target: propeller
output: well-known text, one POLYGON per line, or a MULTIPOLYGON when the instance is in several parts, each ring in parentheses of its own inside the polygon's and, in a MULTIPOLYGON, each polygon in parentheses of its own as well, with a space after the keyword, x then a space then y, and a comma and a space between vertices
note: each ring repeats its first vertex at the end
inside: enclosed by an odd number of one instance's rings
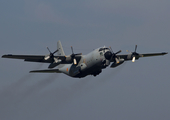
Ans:
POLYGON ((132 58, 132 62, 135 62, 136 58, 138 58, 139 54, 136 52, 137 48, 137 45, 135 45, 135 51, 133 52, 131 52, 127 50, 126 51, 131 53, 132 55, 131 54, 132 58))
POLYGON ((45 60, 52 59, 55 61, 54 56, 55 53, 58 52, 58 49, 52 53, 48 47, 47 46, 47 50, 51 53, 44 58, 45 60))
POLYGON ((121 50, 117 51, 119 52, 114 53, 111 47, 109 47, 110 49, 110 51, 107 51, 104 55, 107 60, 111 60, 114 59, 114 62, 119 63, 118 57, 115 55, 121 52, 121 50))
POLYGON ((121 50, 119 50, 119 51, 115 53, 113 51, 112 54, 112 58, 111 59, 115 58, 114 59, 114 62, 119 63, 118 57, 115 55, 121 52, 121 50))
POLYGON ((77 60, 75 58, 76 55, 82 55, 82 53, 80 53, 74 54, 72 45, 71 48, 72 54, 70 55, 73 61, 74 65, 78 64, 77 63, 77 60))

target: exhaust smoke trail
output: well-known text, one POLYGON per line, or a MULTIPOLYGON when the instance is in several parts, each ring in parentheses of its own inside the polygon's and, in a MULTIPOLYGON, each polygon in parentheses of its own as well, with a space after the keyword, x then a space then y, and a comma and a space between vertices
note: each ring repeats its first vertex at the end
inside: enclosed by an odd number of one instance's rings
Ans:
POLYGON ((35 84, 26 88, 22 95, 23 95, 23 99, 36 94, 38 93, 43 89, 52 83, 56 80, 56 77, 57 79, 59 75, 57 74, 53 74, 51 75, 50 75, 46 78, 43 79, 39 81, 35 84))
POLYGON ((43 64, 44 63, 40 63, 36 66, 35 67, 34 69, 38 69, 42 68, 43 64))
MULTIPOLYGON (((23 87, 26 82, 34 76, 33 74, 28 74, 26 75, 25 75, 15 82, 10 84, 9 86, 5 86, 3 90, 2 90, 0 94, 4 93, 8 93, 13 92, 13 93, 18 92, 16 91, 23 87)), ((40 64, 36 66, 35 65, 34 69, 38 69, 42 67, 43 64, 40 64)))
POLYGON ((14 83, 12 83, 8 86, 5 86, 5 87, 1 92, 0 94, 4 94, 13 93, 15 94, 15 91, 16 93, 18 89, 19 91, 20 87, 23 87, 24 83, 32 77, 32 76, 33 75, 29 74, 27 75, 26 75, 21 78, 14 83))
MULTIPOLYGON (((32 74, 29 74, 25 75, 19 79, 7 86, 3 86, 5 87, 1 89, 0 94, 0 98, 1 96, 0 102, 3 103, 5 102, 6 103, 12 99, 13 101, 10 103, 8 104, 16 103, 21 99, 22 99, 21 93, 22 94, 24 91, 24 87, 25 89, 26 84, 28 81, 28 80, 32 79, 34 75, 32 74)), ((38 64, 40 65, 35 66, 35 69, 43 67, 42 66, 42 64, 38 64)), ((2 104, 3 105, 2 103, 0 106, 0 108, 2 104)))
MULTIPOLYGON (((0 93, 0 99, 1 97, 0 102, 0 104, 1 102, 0 107, 3 108, 2 113, 5 113, 10 110, 7 109, 11 109, 11 110, 15 109, 16 105, 18 105, 20 100, 21 99, 22 99, 21 93, 22 95, 23 89, 24 87, 26 82, 32 77, 34 76, 30 74, 29 74, 27 75, 26 75, 21 78, 14 83, 10 84, 9 86, 5 86, 0 93)), ((1 114, 1 110, 0 112, 1 114)))
MULTIPOLYGON (((70 101, 71 101, 75 98, 83 94, 85 91, 88 85, 86 84, 88 84, 92 77, 87 77, 87 78, 77 81, 73 82, 75 83, 71 85, 70 84, 66 86, 63 87, 63 86, 52 89, 48 91, 45 91, 41 97, 41 99, 52 98, 54 99, 50 99, 50 102, 53 106, 50 107, 57 109, 55 108, 59 107, 61 108, 65 105, 70 101), (46 98, 43 97, 46 96, 46 98)), ((48 112, 52 112, 54 111, 50 111, 48 112)))

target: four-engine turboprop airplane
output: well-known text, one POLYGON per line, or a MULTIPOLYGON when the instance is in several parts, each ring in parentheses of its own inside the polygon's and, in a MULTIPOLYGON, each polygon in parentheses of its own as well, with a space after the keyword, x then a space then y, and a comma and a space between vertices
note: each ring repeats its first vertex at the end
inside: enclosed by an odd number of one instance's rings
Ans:
POLYGON ((141 57, 146 57, 163 55, 167 54, 166 52, 158 53, 140 54, 136 52, 137 46, 136 44, 135 49, 135 51, 125 55, 119 55, 117 54, 121 52, 121 50, 115 53, 113 52, 111 47, 108 48, 104 46, 105 47, 98 48, 86 55, 82 55, 81 53, 75 54, 74 55, 73 49, 71 46, 72 53, 71 55, 65 56, 65 54, 63 50, 63 48, 60 41, 58 41, 57 44, 57 49, 56 51, 52 53, 47 46, 48 51, 49 49, 50 54, 45 56, 43 55, 13 55, 9 54, 7 55, 3 55, 2 58, 8 58, 19 59, 23 59, 24 61, 35 62, 50 63, 49 67, 48 68, 50 69, 43 70, 39 70, 29 71, 32 73, 63 73, 69 76, 74 77, 80 78, 84 77, 88 75, 95 75, 93 76, 99 75, 102 71, 102 69, 104 69, 110 65, 110 63, 112 63, 110 67, 113 68, 118 66, 125 62, 125 61, 132 60, 132 62, 134 62, 141 57), (57 56, 53 55, 57 52, 57 56), (57 67, 57 68, 54 67, 58 66, 57 67), (56 69, 51 69, 54 68, 56 69))

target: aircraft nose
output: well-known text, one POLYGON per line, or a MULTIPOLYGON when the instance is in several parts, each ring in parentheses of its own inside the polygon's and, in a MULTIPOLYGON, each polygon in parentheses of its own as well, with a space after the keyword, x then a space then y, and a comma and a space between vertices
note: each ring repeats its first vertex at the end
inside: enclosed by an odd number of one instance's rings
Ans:
POLYGON ((104 55, 107 60, 110 60, 112 56, 112 53, 109 51, 107 51, 104 55))

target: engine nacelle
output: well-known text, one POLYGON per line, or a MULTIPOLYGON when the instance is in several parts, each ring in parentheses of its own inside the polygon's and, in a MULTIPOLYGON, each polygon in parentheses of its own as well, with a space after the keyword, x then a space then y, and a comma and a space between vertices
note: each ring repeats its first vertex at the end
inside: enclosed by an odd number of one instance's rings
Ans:
POLYGON ((120 65, 124 62, 124 59, 118 59, 118 62, 111 63, 113 64, 109 67, 113 68, 116 67, 120 65))
POLYGON ((48 68, 53 68, 59 65, 62 61, 62 60, 55 58, 54 57, 54 62, 50 64, 48 68))

